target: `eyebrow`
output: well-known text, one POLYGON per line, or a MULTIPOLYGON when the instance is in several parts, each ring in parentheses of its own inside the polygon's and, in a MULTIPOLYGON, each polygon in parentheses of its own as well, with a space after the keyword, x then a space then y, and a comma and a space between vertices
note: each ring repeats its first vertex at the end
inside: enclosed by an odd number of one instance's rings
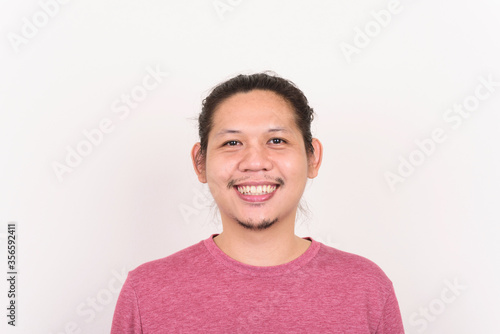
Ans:
MULTIPOLYGON (((231 129, 222 129, 222 130, 218 132, 215 136, 220 136, 226 134, 238 134, 243 133, 239 130, 231 129)), ((289 130, 285 128, 271 128, 266 131, 271 133, 276 132, 282 132, 286 133, 290 131, 289 130)))

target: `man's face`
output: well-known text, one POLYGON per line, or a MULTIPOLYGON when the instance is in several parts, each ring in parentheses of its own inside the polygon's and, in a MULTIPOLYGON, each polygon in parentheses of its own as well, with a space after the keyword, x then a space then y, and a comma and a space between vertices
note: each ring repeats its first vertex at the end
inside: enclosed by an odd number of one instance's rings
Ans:
MULTIPOLYGON (((253 90, 246 93, 238 93, 223 101, 217 108, 213 117, 213 126, 209 135, 205 163, 197 173, 201 182, 207 182, 220 211, 223 223, 230 220, 251 229, 263 229, 282 221, 294 222, 298 204, 304 190, 308 177, 316 177, 321 160, 312 156, 308 159, 302 135, 295 123, 293 107, 280 96, 271 91, 253 90)), ((317 147, 321 156, 321 145, 315 140, 313 144, 317 147)))

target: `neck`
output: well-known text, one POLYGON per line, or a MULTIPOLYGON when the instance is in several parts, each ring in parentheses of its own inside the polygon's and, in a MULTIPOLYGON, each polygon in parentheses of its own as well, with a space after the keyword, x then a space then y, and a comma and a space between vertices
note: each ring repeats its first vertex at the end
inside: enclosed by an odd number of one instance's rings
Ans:
POLYGON ((240 262, 255 266, 274 266, 286 263, 295 259, 304 253, 307 249, 311 242, 294 235, 294 225, 284 225, 279 222, 265 230, 255 231, 246 229, 233 222, 225 225, 223 221, 223 232, 214 238, 214 241, 221 250, 230 257, 240 262))

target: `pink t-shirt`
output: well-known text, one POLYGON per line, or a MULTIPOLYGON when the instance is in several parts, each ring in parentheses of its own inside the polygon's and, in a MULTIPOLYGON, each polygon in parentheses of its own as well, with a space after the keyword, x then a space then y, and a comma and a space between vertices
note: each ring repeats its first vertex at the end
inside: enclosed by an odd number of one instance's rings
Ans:
POLYGON ((146 263, 130 272, 121 292, 116 306, 111 334, 135 333, 295 333, 354 333, 400 334, 404 332, 399 309, 392 283, 378 266, 365 258, 338 250, 311 239, 311 245, 299 258, 285 264, 269 267, 260 267, 244 264, 231 258, 219 249, 213 240, 214 234, 209 238, 165 258, 146 263))

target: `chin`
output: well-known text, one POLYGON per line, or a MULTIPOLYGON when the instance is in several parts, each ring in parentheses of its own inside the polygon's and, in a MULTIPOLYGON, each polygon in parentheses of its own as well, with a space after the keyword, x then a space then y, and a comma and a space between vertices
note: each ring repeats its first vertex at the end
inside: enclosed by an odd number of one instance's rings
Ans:
POLYGON ((251 220, 245 221, 241 221, 237 219, 236 220, 240 226, 244 227, 246 229, 254 231, 259 231, 266 230, 273 226, 274 224, 278 222, 278 218, 276 218, 272 220, 270 219, 264 219, 258 222, 257 223, 251 220))

